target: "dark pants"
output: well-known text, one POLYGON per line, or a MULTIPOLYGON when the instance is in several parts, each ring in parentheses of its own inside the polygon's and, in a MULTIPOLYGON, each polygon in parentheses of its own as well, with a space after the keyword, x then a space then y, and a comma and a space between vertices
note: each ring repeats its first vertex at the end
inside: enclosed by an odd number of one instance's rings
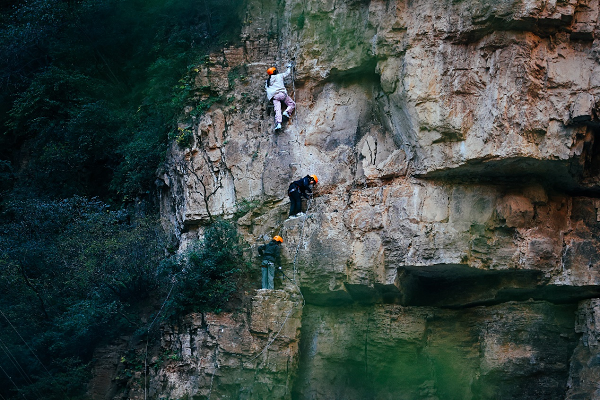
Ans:
POLYGON ((297 189, 293 191, 288 193, 289 194, 290 202, 290 211, 289 216, 293 216, 297 214, 302 211, 302 197, 299 191, 297 189))
POLYGON ((275 268, 274 263, 269 261, 263 260, 262 265, 262 289, 274 289, 274 276, 275 268))

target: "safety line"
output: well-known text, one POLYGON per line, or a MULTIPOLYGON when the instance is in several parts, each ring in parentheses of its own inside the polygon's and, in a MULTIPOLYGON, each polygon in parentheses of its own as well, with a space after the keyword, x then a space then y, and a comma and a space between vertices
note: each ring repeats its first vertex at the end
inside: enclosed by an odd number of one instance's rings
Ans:
MULTIPOLYGON (((33 385, 33 381, 23 368, 19 363, 15 356, 11 352, 9 347, 4 343, 0 337, 0 346, 6 355, 9 360, 24 379, 28 385, 33 385)), ((39 392, 37 395, 39 396, 39 392)))
POLYGON ((44 364, 38 357, 35 353, 34 351, 23 338, 15 327, 1 309, 0 308, 0 313, 16 333, 36 359, 56 384, 58 385, 58 383, 55 379, 54 377, 49 371, 44 364))
MULTIPOLYGON (((300 233, 300 237, 297 245, 293 263, 293 280, 290 280, 296 288, 302 299, 302 308, 305 304, 305 299, 299 286, 298 286, 296 278, 297 274, 297 259, 300 247, 302 243, 305 223, 309 216, 309 212, 311 208, 312 199, 308 199, 306 214, 303 218, 300 233)), ((301 125, 298 111, 299 107, 296 98, 295 75, 296 53, 293 57, 293 61, 289 59, 289 51, 287 46, 284 51, 286 58, 286 62, 292 63, 291 74, 293 99, 296 105, 294 113, 295 117, 298 121, 298 128, 296 131, 297 133, 301 125)), ((278 337, 294 310, 294 307, 292 307, 277 332, 266 345, 261 352, 249 360, 249 362, 253 361, 265 353, 272 344, 278 337)), ((298 40, 296 46, 298 48, 298 40)), ((297 54, 298 49, 296 49, 297 54)))
POLYGON ((172 280, 172 284, 170 289, 162 305, 157 314, 153 320, 150 324, 147 329, 147 333, 145 349, 144 368, 144 400, 147 400, 147 390, 148 392, 147 383, 147 372, 148 368, 147 365, 148 351, 148 347, 150 335, 150 330, 164 308, 177 282, 176 276, 185 271, 185 266, 180 272, 173 276, 172 280))
MULTIPOLYGON (((302 242, 304 230, 304 226, 311 206, 311 199, 308 199, 306 214, 303 218, 300 237, 296 250, 293 263, 294 279, 292 280, 288 278, 296 288, 302 299, 302 306, 304 307, 305 303, 305 299, 296 281, 297 269, 296 264, 300 246, 302 242)), ((286 62, 292 64, 291 70, 292 90, 292 98, 296 106, 294 113, 296 119, 300 120, 298 112, 298 104, 296 100, 295 73, 295 63, 296 59, 294 55, 293 61, 289 59, 289 52, 287 48, 285 50, 286 62)), ((272 344, 278 337, 294 310, 294 307, 292 307, 277 332, 267 344, 262 351, 248 361, 249 362, 253 361, 262 355, 272 344)), ((215 358, 213 372, 211 379, 208 397, 207 400, 210 400, 213 386, 214 377, 218 368, 217 360, 219 347, 218 340, 215 352, 215 358)))
POLYGON ((27 397, 23 394, 21 390, 12 379, 9 374, 5 371, 3 367, 0 364, 0 368, 8 378, 15 387, 19 393, 23 396, 23 398, 27 399, 27 397))
POLYGON ((34 383, 30 376, 20 364, 17 359, 11 351, 7 344, 0 338, 0 344, 2 345, 2 349, 8 358, 19 373, 24 379, 26 384, 31 386, 31 388, 35 395, 39 398, 43 397, 39 391, 35 388, 34 383))
MULTIPOLYGON (((308 218, 309 214, 308 214, 311 207, 312 199, 308 199, 307 206, 306 214, 303 218, 301 229, 300 237, 297 245, 293 263, 294 279, 290 280, 294 285, 297 289, 302 299, 302 307, 306 306, 305 305, 305 299, 302 293, 300 288, 297 283, 296 279, 297 269, 297 258, 299 251, 301 243, 302 244, 304 228, 305 223, 308 218)), ((249 360, 249 362, 253 361, 262 355, 272 344, 278 337, 283 328, 294 310, 293 306, 286 316, 278 331, 267 344, 259 354, 249 360)))

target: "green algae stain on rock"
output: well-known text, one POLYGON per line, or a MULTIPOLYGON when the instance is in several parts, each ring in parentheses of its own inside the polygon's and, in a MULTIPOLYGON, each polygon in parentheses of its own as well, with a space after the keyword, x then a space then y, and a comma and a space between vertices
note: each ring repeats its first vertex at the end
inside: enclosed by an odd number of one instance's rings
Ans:
POLYGON ((577 337, 572 330, 574 307, 553 305, 545 302, 527 302, 459 310, 444 310, 439 308, 387 306, 326 308, 307 306, 304 311, 302 336, 300 348, 300 368, 293 392, 295 399, 329 399, 333 398, 354 399, 483 399, 512 398, 529 399, 550 398, 566 391, 568 359, 576 344, 577 337))

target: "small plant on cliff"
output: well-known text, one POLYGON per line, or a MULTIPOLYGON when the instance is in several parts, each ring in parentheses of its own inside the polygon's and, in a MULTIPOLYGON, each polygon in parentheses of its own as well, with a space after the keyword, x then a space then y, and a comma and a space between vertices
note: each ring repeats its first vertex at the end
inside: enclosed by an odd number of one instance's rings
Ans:
POLYGON ((179 127, 176 132, 174 132, 170 135, 170 139, 175 140, 178 145, 182 148, 190 147, 193 141, 193 131, 189 128, 186 129, 179 127))
POLYGON ((183 313, 209 311, 219 313, 237 290, 239 278, 243 272, 249 268, 249 263, 244 256, 244 244, 234 225, 230 221, 218 220, 206 229, 203 239, 193 245, 180 261, 181 273, 177 276, 178 286, 171 302, 173 312, 178 315, 183 313))
POLYGON ((304 28, 305 22, 305 15, 303 11, 298 17, 296 20, 296 25, 299 30, 301 30, 304 28))
POLYGON ((242 200, 236 203, 235 207, 236 211, 234 213, 234 219, 238 219, 249 213, 251 211, 255 209, 260 206, 260 202, 258 200, 254 200, 242 199, 242 200))

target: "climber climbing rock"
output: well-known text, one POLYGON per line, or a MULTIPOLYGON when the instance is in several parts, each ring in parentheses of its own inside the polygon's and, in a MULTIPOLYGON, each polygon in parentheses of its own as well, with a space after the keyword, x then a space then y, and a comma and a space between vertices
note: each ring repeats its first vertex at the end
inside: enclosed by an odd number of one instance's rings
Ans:
POLYGON ((267 70, 269 77, 266 81, 265 87, 268 100, 273 102, 275 113, 275 131, 281 129, 282 115, 285 116, 289 119, 291 114, 295 108, 295 103, 287 93, 284 83, 284 78, 290 75, 292 65, 288 64, 285 73, 279 74, 276 67, 272 67, 267 70), (282 100, 286 104, 287 108, 282 114, 281 109, 281 104, 282 100))
POLYGON ((318 183, 318 179, 316 175, 309 175, 299 180, 295 181, 291 183, 288 189, 288 195, 290 199, 290 210, 289 217, 292 218, 299 217, 303 215, 302 210, 302 197, 309 199, 312 195, 312 189, 314 185, 318 183))
POLYGON ((281 263, 280 255, 281 251, 280 245, 284 242, 281 236, 274 236, 270 242, 259 247, 258 250, 259 255, 263 258, 261 267, 262 271, 262 289, 274 289, 274 281, 275 265, 276 263, 279 267, 281 263))

